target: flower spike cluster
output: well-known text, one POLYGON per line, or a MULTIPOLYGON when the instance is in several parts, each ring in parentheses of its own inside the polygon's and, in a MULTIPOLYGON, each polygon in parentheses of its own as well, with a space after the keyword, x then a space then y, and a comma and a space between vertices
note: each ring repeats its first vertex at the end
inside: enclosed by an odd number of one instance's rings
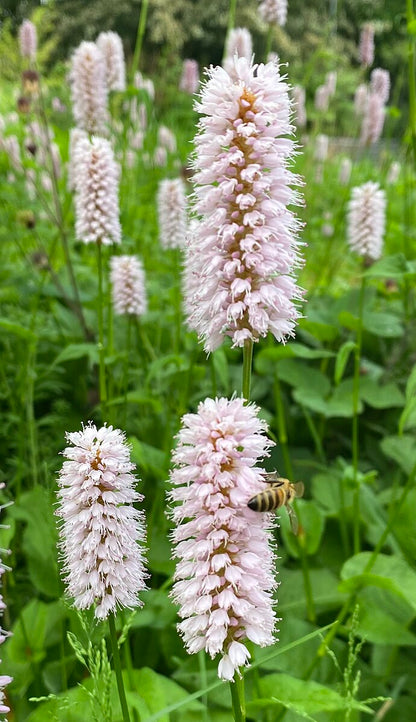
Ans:
POLYGON ((384 190, 380 189, 379 184, 370 181, 358 187, 353 188, 348 210, 348 241, 351 249, 361 256, 371 261, 381 257, 385 228, 386 199, 384 190))
POLYGON ((75 182, 76 234, 78 239, 86 243, 100 243, 107 245, 121 242, 121 229, 119 219, 118 188, 119 178, 119 168, 114 158, 114 154, 110 143, 106 139, 95 137, 90 140, 86 137, 80 137, 75 146, 74 158, 75 168, 71 171, 76 177, 75 182))
MULTIPOLYGON (((11 711, 5 700, 4 688, 13 681, 13 678, 8 675, 0 674, 0 715, 4 715, 11 711)), ((10 568, 6 566, 1 556, 0 557, 0 589, 2 585, 2 577, 5 572, 10 570, 10 568)), ((11 633, 3 629, 0 624, 0 646, 11 634, 11 633)), ((2 616, 6 606, 1 593, 0 594, 0 617, 2 616)), ((5 507, 9 506, 11 502, 0 505, 0 515, 5 507)), ((1 554, 10 554, 10 550, 1 550, 1 554)), ((0 483, 0 488, 4 488, 4 483, 0 483)))
POLYGON ((145 588, 145 574, 143 552, 140 545, 144 539, 144 514, 134 508, 133 503, 144 498, 133 489, 137 479, 131 473, 135 467, 130 461, 129 450, 123 432, 110 426, 104 426, 99 429, 91 423, 80 432, 68 433, 67 438, 71 445, 62 452, 66 459, 59 476, 59 508, 56 513, 62 520, 60 546, 63 554, 65 579, 68 591, 78 609, 90 608, 95 603, 95 617, 103 619, 120 606, 131 608, 141 605, 137 594, 145 588))
POLYGON ((186 285, 196 290, 185 304, 190 314, 188 324, 198 332, 207 352, 214 350, 221 344, 225 335, 230 336, 235 347, 242 347, 247 339, 257 341, 271 331, 278 341, 283 341, 294 332, 295 322, 299 315, 296 302, 302 295, 294 279, 294 269, 300 265, 298 233, 300 223, 288 206, 300 201, 292 186, 301 182, 287 167, 295 149, 295 142, 286 136, 293 134, 288 87, 275 62, 255 66, 245 59, 235 57, 232 77, 222 67, 210 68, 208 81, 195 108, 203 115, 199 124, 194 162, 195 199, 194 210, 200 220, 187 255, 185 276, 189 280, 193 274, 196 280, 186 285))
POLYGON ((95 43, 83 41, 75 51, 72 57, 70 76, 73 109, 73 113, 77 126, 88 133, 105 134, 108 121, 108 111, 107 107, 108 95, 108 90, 106 82, 106 67, 104 58, 100 50, 95 43))
POLYGON ((22 57, 26 57, 32 61, 36 60, 37 42, 37 34, 36 27, 29 19, 25 19, 22 23, 19 29, 19 38, 20 52, 22 57))
POLYGON ((157 197, 159 225, 159 236, 162 247, 166 248, 183 248, 185 244, 185 240, 187 229, 186 202, 186 195, 184 183, 180 177, 176 179, 165 179, 160 182, 157 197))
POLYGON ((264 21, 271 24, 275 23, 283 27, 286 23, 287 15, 287 0, 261 0, 259 7, 259 13, 264 21))
POLYGON ((106 81, 109 90, 122 91, 126 90, 125 67, 124 52, 121 38, 116 32, 102 32, 98 37, 96 43, 103 56, 106 69, 106 81))
POLYGON ((271 594, 276 585, 273 571, 274 563, 269 515, 253 512, 247 505, 250 498, 265 488, 261 469, 255 465, 267 455, 272 442, 265 435, 266 423, 258 418, 258 409, 253 405, 245 405, 242 398, 207 400, 199 405, 197 414, 185 414, 173 460, 176 466, 171 473, 173 508, 171 514, 176 526, 173 531, 174 557, 178 559, 172 596, 179 607, 180 622, 178 626, 188 652, 192 654, 204 649, 213 657, 221 655, 217 673, 221 679, 232 680, 239 668, 247 664, 250 657, 245 640, 264 646, 272 644, 275 621, 271 594))
POLYGON ((134 315, 138 317, 146 313, 147 309, 147 301, 145 281, 145 274, 142 263, 138 257, 126 255, 120 256, 112 256, 110 260, 111 270, 112 296, 115 315, 134 315))

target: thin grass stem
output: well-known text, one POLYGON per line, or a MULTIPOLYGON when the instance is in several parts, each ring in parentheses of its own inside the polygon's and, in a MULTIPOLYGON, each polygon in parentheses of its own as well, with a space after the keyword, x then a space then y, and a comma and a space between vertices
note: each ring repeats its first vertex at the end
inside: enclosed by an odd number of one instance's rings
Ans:
POLYGON ((360 550, 360 488, 358 480, 359 437, 359 416, 358 412, 360 383, 360 373, 362 342, 363 314, 365 290, 365 277, 363 273, 361 284, 359 300, 358 322, 354 363, 353 396, 353 413, 352 436, 352 455, 354 486, 353 503, 353 544, 354 554, 358 554, 360 550))

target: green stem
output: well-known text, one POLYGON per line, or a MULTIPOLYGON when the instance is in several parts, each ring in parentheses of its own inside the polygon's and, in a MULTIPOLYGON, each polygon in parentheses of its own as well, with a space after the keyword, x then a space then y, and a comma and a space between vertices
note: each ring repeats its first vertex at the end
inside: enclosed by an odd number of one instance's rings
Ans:
POLYGON ((182 300, 181 289, 181 249, 174 249, 174 267, 175 271, 174 286, 174 295, 175 317, 175 352, 179 353, 180 348, 181 330, 182 326, 181 305, 182 300))
POLYGON ((244 687, 244 679, 242 676, 241 678, 236 674, 233 681, 230 682, 230 687, 232 702, 233 717, 235 722, 245 722, 246 717, 245 710, 244 687))
POLYGON ((130 722, 130 718, 127 703, 121 667, 121 663, 116 631, 114 614, 111 613, 108 618, 109 624, 110 637, 113 655, 113 666, 116 676, 119 698, 122 711, 123 722, 130 722))
POLYGON ((237 0, 230 0, 228 19, 227 30, 227 37, 230 31, 230 30, 234 28, 235 26, 235 20, 236 10, 237 0))
POLYGON ((148 0, 142 0, 140 12, 139 22, 137 32, 136 41, 132 65, 131 70, 131 79, 133 83, 134 77, 138 69, 143 41, 144 34, 145 30, 148 6, 148 0))
MULTIPOLYGON (((201 650, 198 654, 199 667, 200 679, 200 688, 205 690, 208 686, 205 651, 201 650)), ((206 693, 204 693, 201 698, 201 701, 204 706, 204 709, 202 715, 205 722, 209 722, 208 709, 208 697, 206 693)))
POLYGON ((251 380, 252 369, 253 351, 253 342, 251 339, 247 339, 244 344, 243 353, 243 361, 242 384, 242 397, 248 402, 250 398, 251 380))
POLYGON ((127 321, 126 355, 123 373, 123 392, 124 396, 123 411, 123 424, 122 428, 126 429, 127 409, 128 378, 129 364, 130 355, 131 347, 132 325, 132 320, 131 315, 129 315, 127 321))
POLYGON ((363 313, 365 289, 365 277, 363 273, 362 277, 359 301, 359 317, 357 331, 354 368, 353 393, 353 413, 352 436, 352 455, 354 482, 353 509, 353 541, 354 555, 360 552, 360 489, 358 481, 359 434, 358 436, 359 426, 358 410, 359 400, 360 368, 362 344, 362 331, 363 313))
POLYGON ((414 163, 416 167, 416 96, 415 73, 415 43, 412 25, 415 18, 414 11, 413 0, 406 0, 406 13, 408 33, 408 65, 409 87, 409 126, 412 144, 413 156, 414 163))
POLYGON ((103 283, 103 267, 102 246, 101 242, 97 242, 97 249, 98 283, 98 305, 97 309, 98 323, 98 341, 99 363, 99 382, 101 409, 103 423, 106 419, 107 394, 106 383, 105 357, 104 336, 104 327, 103 310, 104 306, 103 283))

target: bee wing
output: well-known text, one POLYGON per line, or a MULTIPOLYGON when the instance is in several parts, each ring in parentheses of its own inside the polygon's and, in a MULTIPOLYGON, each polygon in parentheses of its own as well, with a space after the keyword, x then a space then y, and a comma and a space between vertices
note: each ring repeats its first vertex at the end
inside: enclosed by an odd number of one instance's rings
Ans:
POLYGON ((290 505, 286 505, 287 510, 291 527, 293 534, 297 536, 299 527, 298 519, 294 510, 290 505))
POLYGON ((262 474, 264 482, 277 486, 282 486, 285 480, 280 477, 278 472, 276 471, 272 471, 274 472, 266 472, 262 474))
POLYGON ((304 486, 303 482, 297 482, 293 484, 293 487, 295 492, 295 496, 298 497, 302 497, 304 493, 304 486))

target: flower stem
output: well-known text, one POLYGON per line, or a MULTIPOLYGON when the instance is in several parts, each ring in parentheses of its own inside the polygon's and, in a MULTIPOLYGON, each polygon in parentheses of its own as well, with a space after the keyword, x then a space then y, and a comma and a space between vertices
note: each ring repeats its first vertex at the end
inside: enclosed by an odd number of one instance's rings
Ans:
POLYGON ((415 44, 414 35, 412 27, 415 18, 413 0, 406 0, 406 14, 408 33, 408 65, 409 87, 409 126, 412 145, 413 157, 414 164, 416 167, 416 96, 415 73, 415 44))
POLYGON ((363 312, 365 289, 365 277, 363 274, 361 285, 359 300, 359 317, 357 331, 354 369, 353 392, 353 413, 352 436, 352 455, 354 486, 353 507, 353 544, 354 554, 358 554, 360 550, 360 490, 358 480, 358 470, 359 440, 358 436, 359 424, 358 414, 359 396, 360 369, 362 342, 362 330, 363 312))
POLYGON ((147 14, 148 6, 148 0, 142 0, 140 12, 139 22, 137 32, 136 41, 132 65, 131 70, 131 79, 133 83, 135 73, 138 70, 142 46, 146 23, 147 14))
POLYGON ((271 51, 272 47, 273 38, 274 32, 274 25, 270 23, 269 25, 266 42, 265 52, 264 56, 264 60, 265 64, 268 60, 268 57, 271 51))
POLYGON ((230 687, 232 702, 233 716, 235 722, 245 722, 246 716, 245 712, 244 689, 244 679, 242 676, 241 678, 236 674, 233 681, 230 682, 230 687))
POLYGON ((230 0, 228 19, 227 32, 227 36, 231 29, 235 28, 235 19, 237 0, 230 0))
POLYGON ((116 633, 114 614, 111 613, 108 618, 111 644, 113 653, 113 666, 116 676, 119 698, 122 711, 123 722, 130 722, 130 718, 126 698, 122 674, 119 650, 116 633))
POLYGON ((127 409, 128 378, 129 364, 130 355, 131 347, 132 325, 132 319, 129 313, 127 321, 126 355, 123 373, 123 393, 124 397, 123 408, 123 428, 126 429, 127 409))
POLYGON ((104 330, 103 309, 104 305, 103 290, 103 268, 102 247, 101 242, 97 242, 97 249, 98 283, 98 304, 97 308, 98 324, 98 341, 99 363, 99 382, 101 409, 103 423, 106 419, 107 394, 106 383, 105 357, 104 338, 104 330))
POLYGON ((251 380, 252 369, 253 349, 253 342, 251 339, 247 339, 244 344, 243 353, 243 361, 242 384, 242 397, 248 402, 250 398, 251 380))

